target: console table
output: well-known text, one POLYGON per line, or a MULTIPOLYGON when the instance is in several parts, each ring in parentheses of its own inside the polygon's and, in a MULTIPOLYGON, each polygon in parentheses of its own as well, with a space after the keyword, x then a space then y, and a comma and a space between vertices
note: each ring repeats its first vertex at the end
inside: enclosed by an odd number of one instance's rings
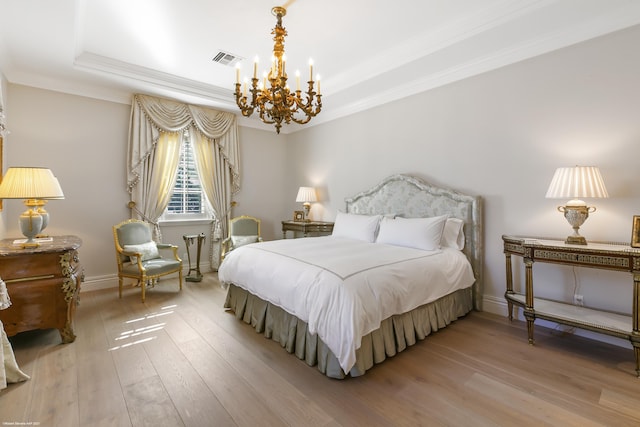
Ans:
POLYGON ((28 330, 55 328, 59 330, 63 344, 74 342, 73 320, 83 273, 79 260, 77 250, 81 245, 81 239, 75 236, 57 236, 49 239, 40 239, 40 246, 31 248, 22 248, 19 244, 14 246, 13 239, 0 240, 0 276, 5 282, 12 305, 8 308, 0 311, 0 317, 8 337, 28 330))
POLYGON ((305 238, 311 233, 329 234, 333 232, 334 222, 310 221, 282 221, 282 226, 283 238, 287 239, 287 231, 292 231, 295 238, 295 232, 302 232, 305 238))
POLYGON ((640 377, 640 319, 639 315, 640 297, 640 250, 624 244, 590 242, 586 245, 575 245, 567 244, 562 240, 558 240, 502 235, 506 260, 506 288, 505 297, 508 303, 509 319, 513 319, 513 304, 522 307, 527 322, 528 340, 530 344, 534 344, 534 320, 538 318, 630 340, 634 350, 637 376, 640 377), (617 313, 534 297, 533 262, 541 262, 627 272, 633 275, 633 301, 630 315, 617 313), (514 293, 511 255, 522 257, 525 267, 525 295, 514 293))

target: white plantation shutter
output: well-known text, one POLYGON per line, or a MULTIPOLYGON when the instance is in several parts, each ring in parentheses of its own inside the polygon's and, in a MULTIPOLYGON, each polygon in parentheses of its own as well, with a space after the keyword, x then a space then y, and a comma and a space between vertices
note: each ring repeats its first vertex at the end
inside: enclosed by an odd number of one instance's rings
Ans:
POLYGON ((198 173, 192 144, 187 133, 184 134, 180 152, 180 158, 177 171, 177 177, 172 196, 165 212, 165 216, 180 215, 188 215, 186 216, 200 215, 205 213, 205 198, 198 173))

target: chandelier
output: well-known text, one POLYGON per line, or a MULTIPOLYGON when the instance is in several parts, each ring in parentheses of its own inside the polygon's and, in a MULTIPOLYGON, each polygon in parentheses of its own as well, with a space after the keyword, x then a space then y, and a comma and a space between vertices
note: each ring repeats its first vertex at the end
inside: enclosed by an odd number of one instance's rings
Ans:
POLYGON ((253 76, 249 85, 248 78, 244 80, 244 89, 240 81, 240 69, 236 68, 235 100, 244 117, 249 117, 257 110, 261 120, 265 123, 274 124, 279 135, 283 122, 288 124, 292 121, 299 124, 304 124, 308 122, 320 112, 322 107, 319 76, 317 80, 317 93, 314 89, 313 70, 313 62, 309 62, 309 78, 307 91, 303 93, 300 89, 300 74, 296 71, 296 90, 292 92, 287 84, 286 63, 286 58, 284 50, 284 39, 287 34, 286 30, 282 25, 282 17, 286 15, 286 10, 283 6, 272 7, 272 13, 277 19, 276 25, 272 31, 274 43, 272 62, 270 70, 264 72, 262 82, 259 81, 257 74, 258 60, 256 59, 253 65, 253 76), (251 93, 251 102, 249 103, 247 94, 251 93))

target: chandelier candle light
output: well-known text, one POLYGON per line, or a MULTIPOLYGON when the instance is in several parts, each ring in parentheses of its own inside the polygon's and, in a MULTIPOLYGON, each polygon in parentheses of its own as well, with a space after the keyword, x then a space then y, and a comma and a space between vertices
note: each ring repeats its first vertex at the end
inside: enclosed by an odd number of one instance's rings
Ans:
POLYGON ((243 89, 240 79, 240 67, 236 68, 235 100, 244 117, 250 117, 256 109, 261 119, 266 124, 275 124, 277 133, 280 133, 283 122, 290 125, 291 121, 300 124, 307 123, 321 111, 322 106, 320 90, 320 77, 316 75, 317 85, 317 93, 314 89, 313 68, 313 62, 309 60, 309 78, 307 91, 303 94, 300 88, 300 73, 296 71, 296 92, 291 91, 287 83, 286 60, 284 49, 284 39, 287 34, 286 30, 282 25, 282 17, 286 15, 286 10, 283 6, 272 7, 272 13, 277 19, 276 25, 272 31, 274 43, 272 62, 269 71, 264 72, 262 82, 258 79, 258 58, 256 57, 253 66, 253 75, 249 89, 249 81, 245 77, 243 89), (249 91, 252 95, 250 104, 247 97, 249 91))
POLYGON ((602 177, 598 167, 590 166, 588 167, 577 166, 573 167, 568 167, 558 168, 555 172, 547 192, 546 198, 574 198, 567 202, 565 206, 558 206, 558 211, 562 212, 574 231, 573 235, 568 236, 564 243, 571 244, 587 245, 585 238, 579 234, 579 227, 585 222, 589 215, 597 210, 594 206, 588 207, 586 203, 578 198, 605 198, 609 197, 602 177))

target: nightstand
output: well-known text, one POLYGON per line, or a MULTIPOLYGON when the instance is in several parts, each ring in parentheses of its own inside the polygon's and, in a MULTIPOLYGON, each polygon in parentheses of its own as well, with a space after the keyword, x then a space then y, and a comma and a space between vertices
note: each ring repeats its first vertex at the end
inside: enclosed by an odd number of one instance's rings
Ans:
POLYGON ((311 233, 318 235, 322 235, 331 234, 334 226, 334 222, 310 221, 282 221, 282 226, 283 238, 287 239, 287 231, 292 231, 295 238, 295 232, 302 232, 305 238, 311 233))

